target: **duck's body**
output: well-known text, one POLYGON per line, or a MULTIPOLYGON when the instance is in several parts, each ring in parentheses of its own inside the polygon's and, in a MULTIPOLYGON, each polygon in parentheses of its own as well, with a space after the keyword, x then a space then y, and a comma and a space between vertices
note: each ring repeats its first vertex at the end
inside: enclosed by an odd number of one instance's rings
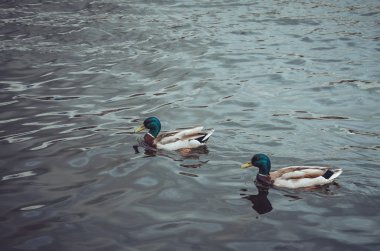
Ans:
POLYGON ((263 154, 256 154, 251 161, 246 163, 241 166, 241 168, 246 168, 252 166, 259 167, 259 172, 257 175, 257 180, 261 182, 279 187, 292 188, 312 187, 331 183, 342 173, 342 169, 332 169, 327 167, 313 166, 291 166, 282 168, 276 171, 270 172, 271 166, 270 162, 269 157, 263 154))
POLYGON ((273 186, 292 188, 297 188, 315 186, 328 184, 334 181, 334 179, 342 173, 342 169, 337 169, 333 170, 329 168, 325 167, 315 166, 289 166, 270 173, 270 177, 273 182, 273 186))
POLYGON ((149 128, 149 132, 145 134, 144 138, 144 142, 151 147, 159 149, 170 150, 176 150, 186 148, 196 148, 201 146, 205 144, 211 135, 214 131, 213 129, 208 131, 204 131, 202 126, 172 131, 164 132, 160 132, 161 128, 161 124, 157 117, 150 117, 145 120, 143 125, 142 125, 134 131, 138 132, 149 128))

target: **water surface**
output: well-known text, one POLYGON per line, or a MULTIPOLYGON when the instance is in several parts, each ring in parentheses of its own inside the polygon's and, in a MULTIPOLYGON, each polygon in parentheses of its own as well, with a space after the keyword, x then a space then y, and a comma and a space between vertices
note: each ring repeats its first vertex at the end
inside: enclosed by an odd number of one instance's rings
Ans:
POLYGON ((252 250, 376 250, 380 247, 379 214, 380 84, 380 5, 378 1, 217 1, 97 1, 3 1, 0 5, 0 198, 0 250, 252 250), (259 152, 270 154, 274 168, 290 165, 323 165, 342 168, 344 172, 335 184, 313 190, 259 189, 254 183, 255 170, 240 170, 238 166, 259 152), (164 130, 200 125, 216 129, 207 147, 198 151, 160 152, 155 155, 134 152, 133 147, 141 136, 132 131, 148 116, 159 116, 164 130))

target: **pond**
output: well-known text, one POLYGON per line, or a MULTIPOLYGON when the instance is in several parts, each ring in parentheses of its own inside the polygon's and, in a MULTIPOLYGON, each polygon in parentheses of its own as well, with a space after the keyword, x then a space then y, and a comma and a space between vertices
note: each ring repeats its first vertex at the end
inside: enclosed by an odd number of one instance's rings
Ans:
POLYGON ((105 0, 55 1, 24 0, 0 2, 0 200, 0 250, 254 250, 379 250, 380 197, 379 193, 380 143, 380 5, 379 1, 281 1, 173 0, 147 1, 105 0), (318 165, 344 169, 343 173, 333 184, 312 189, 262 189, 254 183, 257 170, 239 168, 256 153, 265 153, 271 157, 273 169, 293 165, 318 165), (194 150, 146 152, 141 148, 137 154, 133 147, 144 136, 133 132, 149 115, 160 118, 163 131, 198 125, 216 129, 206 147, 194 150))

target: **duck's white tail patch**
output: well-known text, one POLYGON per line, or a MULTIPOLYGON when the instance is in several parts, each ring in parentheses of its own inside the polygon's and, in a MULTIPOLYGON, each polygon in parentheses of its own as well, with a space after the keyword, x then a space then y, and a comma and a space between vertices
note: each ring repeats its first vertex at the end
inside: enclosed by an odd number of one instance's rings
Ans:
POLYGON ((215 130, 216 129, 211 129, 206 136, 203 137, 202 142, 203 142, 207 141, 210 136, 212 135, 215 130))

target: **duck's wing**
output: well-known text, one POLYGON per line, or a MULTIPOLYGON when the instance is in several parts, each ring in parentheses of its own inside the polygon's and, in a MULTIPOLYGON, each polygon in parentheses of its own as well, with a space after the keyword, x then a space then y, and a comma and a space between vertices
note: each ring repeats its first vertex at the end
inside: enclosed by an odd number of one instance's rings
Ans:
POLYGON ((312 166, 293 166, 289 167, 283 168, 271 173, 271 179, 274 180, 274 185, 280 187, 295 188, 306 187, 322 185, 330 183, 342 173, 342 169, 330 169, 326 167, 312 166))
POLYGON ((200 146, 204 144, 212 134, 214 130, 209 131, 207 132, 203 132, 203 127, 199 126, 201 127, 197 127, 186 129, 169 132, 166 132, 161 134, 157 137, 156 142, 157 148, 169 150, 177 150, 183 148, 195 148, 200 146))
POLYGON ((195 139, 201 136, 206 135, 204 134, 206 133, 202 132, 203 128, 201 125, 200 127, 196 127, 185 129, 167 132, 164 132, 159 135, 158 136, 156 140, 160 143, 162 144, 166 144, 174 142, 181 140, 184 140, 195 139))

